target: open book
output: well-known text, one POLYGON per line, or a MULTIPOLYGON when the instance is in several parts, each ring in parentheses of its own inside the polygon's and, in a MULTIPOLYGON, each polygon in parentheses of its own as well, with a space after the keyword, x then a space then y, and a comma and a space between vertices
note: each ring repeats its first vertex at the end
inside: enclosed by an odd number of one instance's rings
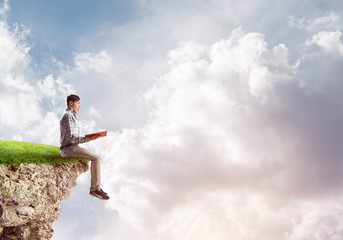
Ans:
POLYGON ((107 131, 101 131, 103 132, 99 132, 85 135, 85 137, 89 137, 94 136, 104 137, 107 136, 107 131))

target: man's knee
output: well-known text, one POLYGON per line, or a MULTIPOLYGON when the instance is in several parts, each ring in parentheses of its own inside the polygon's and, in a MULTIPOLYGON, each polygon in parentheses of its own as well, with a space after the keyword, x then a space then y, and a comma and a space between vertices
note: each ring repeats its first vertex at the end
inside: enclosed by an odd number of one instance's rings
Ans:
POLYGON ((94 162, 100 163, 101 161, 101 157, 99 155, 95 154, 96 155, 92 156, 91 161, 94 162))

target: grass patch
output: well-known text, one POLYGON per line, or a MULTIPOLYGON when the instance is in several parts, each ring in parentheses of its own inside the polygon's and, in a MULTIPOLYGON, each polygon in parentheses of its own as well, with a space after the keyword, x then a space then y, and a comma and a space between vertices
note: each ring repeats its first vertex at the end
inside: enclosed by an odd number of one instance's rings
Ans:
POLYGON ((89 159, 83 158, 62 158, 60 154, 60 149, 56 146, 35 143, 19 141, 0 140, 0 164, 11 164, 18 165, 22 163, 31 163, 46 164, 69 163, 75 163, 81 160, 86 161, 89 159))

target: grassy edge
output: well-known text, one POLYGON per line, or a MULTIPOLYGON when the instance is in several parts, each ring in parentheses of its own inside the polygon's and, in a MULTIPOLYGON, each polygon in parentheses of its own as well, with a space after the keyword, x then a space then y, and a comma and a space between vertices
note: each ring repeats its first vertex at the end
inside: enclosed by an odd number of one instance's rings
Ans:
POLYGON ((13 165, 26 164, 52 164, 75 163, 79 161, 90 161, 86 158, 74 157, 67 157, 63 158, 60 156, 60 152, 59 147, 51 145, 20 141, 8 140, 0 139, 0 164, 9 164, 13 165))

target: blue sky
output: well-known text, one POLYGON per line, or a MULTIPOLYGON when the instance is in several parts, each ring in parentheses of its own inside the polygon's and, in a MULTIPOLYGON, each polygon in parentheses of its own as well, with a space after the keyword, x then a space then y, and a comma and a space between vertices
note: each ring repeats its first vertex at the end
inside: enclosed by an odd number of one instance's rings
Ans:
MULTIPOLYGON (((32 32, 34 41, 37 41, 37 48, 45 47, 63 60, 70 58, 73 51, 80 51, 84 50, 79 47, 81 38, 86 36, 91 32, 93 32, 106 25, 116 26, 136 19, 140 16, 134 13, 138 10, 131 1, 104 1, 100 4, 95 1, 87 1, 36 1, 32 2, 22 1, 16 1, 10 2, 11 10, 8 15, 8 20, 9 24, 18 23, 24 24, 32 32)), ((40 50, 36 50, 37 54, 41 54, 40 50)), ((93 42, 95 51, 97 47, 93 42)))
POLYGON ((89 172, 81 176, 69 199, 62 201, 60 218, 53 225, 55 232, 53 239, 145 239, 182 240, 233 239, 238 240, 261 239, 268 240, 341 239, 343 235, 342 170, 343 110, 342 106, 343 84, 342 1, 308 0, 304 1, 242 0, 213 0, 165 1, 142 0, 136 1, 9 1, 1 8, 0 43, 0 96, 7 101, 0 101, 0 138, 29 141, 59 145, 59 119, 65 108, 65 97, 73 92, 81 96, 81 108, 78 117, 84 133, 107 130, 109 136, 84 145, 102 156, 102 185, 112 198, 106 203, 88 196, 89 172))

